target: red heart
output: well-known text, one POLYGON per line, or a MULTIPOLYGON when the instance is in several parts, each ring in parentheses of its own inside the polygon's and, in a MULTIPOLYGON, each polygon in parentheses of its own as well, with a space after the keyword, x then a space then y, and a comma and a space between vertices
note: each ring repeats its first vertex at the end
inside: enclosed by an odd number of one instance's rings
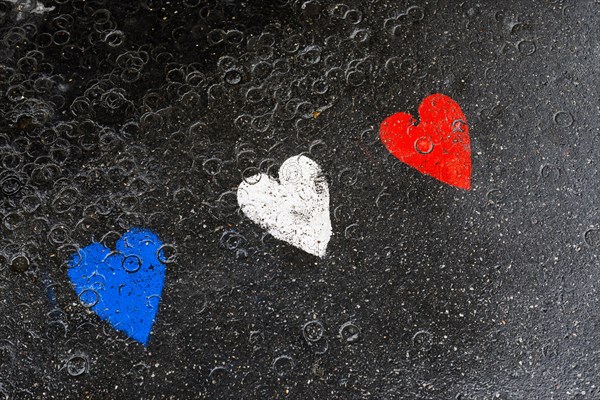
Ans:
POLYGON ((458 104, 449 97, 442 94, 434 94, 425 98, 418 109, 420 120, 418 125, 411 115, 403 112, 394 114, 383 121, 380 127, 380 139, 391 153, 401 161, 424 174, 429 175, 445 183, 467 190, 471 189, 471 161, 470 138, 466 118, 458 104))

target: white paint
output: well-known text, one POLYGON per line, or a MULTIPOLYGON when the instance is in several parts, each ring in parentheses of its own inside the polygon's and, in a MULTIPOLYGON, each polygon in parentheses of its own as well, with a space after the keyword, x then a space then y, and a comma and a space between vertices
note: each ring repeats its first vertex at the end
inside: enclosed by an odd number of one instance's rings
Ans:
POLYGON ((325 255, 327 245, 330 239, 332 231, 329 210, 329 191, 327 182, 318 164, 306 156, 298 155, 288 159, 280 166, 278 182, 266 174, 261 173, 248 178, 241 183, 237 192, 238 203, 246 216, 266 230, 275 238, 289 243, 311 254, 321 257, 325 255))

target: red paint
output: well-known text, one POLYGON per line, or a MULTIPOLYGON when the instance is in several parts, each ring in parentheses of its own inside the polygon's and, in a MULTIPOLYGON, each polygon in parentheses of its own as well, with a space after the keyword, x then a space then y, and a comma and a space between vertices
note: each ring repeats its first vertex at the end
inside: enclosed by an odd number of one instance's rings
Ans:
POLYGON ((420 121, 418 125, 412 115, 403 112, 394 114, 383 121, 380 127, 380 139, 391 153, 401 161, 424 174, 431 176, 443 182, 469 191, 471 187, 471 156, 469 131, 466 118, 458 104, 449 97, 441 94, 434 94, 425 98, 418 109, 420 121))

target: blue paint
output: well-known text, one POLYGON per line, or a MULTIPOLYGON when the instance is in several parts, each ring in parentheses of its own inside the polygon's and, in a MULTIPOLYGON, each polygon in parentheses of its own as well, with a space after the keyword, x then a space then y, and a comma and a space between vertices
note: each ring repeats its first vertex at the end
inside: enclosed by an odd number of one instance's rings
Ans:
POLYGON ((163 287, 166 269, 163 254, 159 254, 162 244, 158 236, 148 229, 134 228, 124 234, 116 244, 116 252, 99 243, 92 243, 71 256, 68 275, 81 302, 92 310, 103 320, 107 321, 116 329, 125 333, 134 340, 146 345, 157 313, 163 287))
POLYGON ((56 306, 57 305, 55 292, 53 288, 53 284, 51 280, 49 275, 45 272, 43 272, 42 279, 44 283, 46 292, 46 296, 52 306, 56 306))

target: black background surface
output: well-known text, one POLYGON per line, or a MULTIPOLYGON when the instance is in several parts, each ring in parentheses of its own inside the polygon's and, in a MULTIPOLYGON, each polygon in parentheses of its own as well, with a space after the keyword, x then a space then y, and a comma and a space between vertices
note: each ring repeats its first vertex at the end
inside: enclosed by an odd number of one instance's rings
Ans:
POLYGON ((269 1, 199 0, 131 2, 64 1, 0 3, 0 399, 142 399, 233 398, 256 399, 600 399, 599 273, 600 222, 598 214, 600 2, 591 0, 547 1, 269 1), (68 255, 96 240, 107 243, 133 226, 149 227, 177 250, 168 270, 159 313, 147 348, 127 338, 81 306, 66 274, 68 255), (281 162, 303 152, 320 164, 329 182, 333 234, 325 259, 316 258, 270 236, 239 212, 235 192, 243 177, 261 171, 275 175, 281 162), (380 121, 399 110, 415 113, 422 99, 432 93, 446 93, 459 103, 469 121, 473 156, 473 190, 464 192, 416 172, 390 155, 376 136, 380 121), (323 326, 322 338, 313 342, 305 323, 323 326))

